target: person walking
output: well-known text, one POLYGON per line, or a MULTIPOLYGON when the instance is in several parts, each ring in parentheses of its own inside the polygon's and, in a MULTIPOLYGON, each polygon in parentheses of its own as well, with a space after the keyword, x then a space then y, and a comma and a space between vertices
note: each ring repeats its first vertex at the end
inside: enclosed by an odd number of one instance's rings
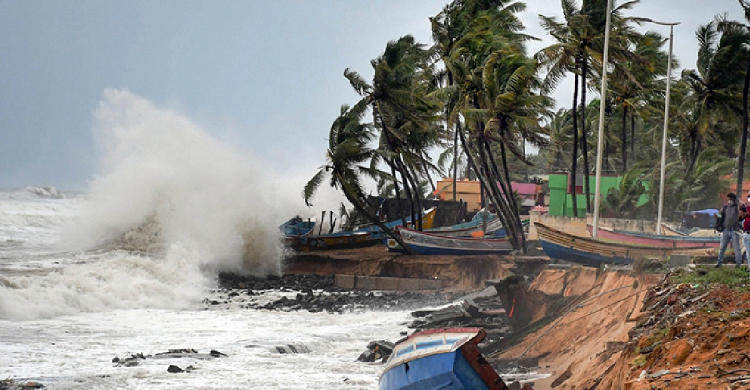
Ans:
POLYGON ((743 203, 738 201, 737 196, 733 193, 727 193, 727 201, 722 207, 719 214, 719 219, 717 229, 721 231, 721 241, 716 268, 721 267, 726 249, 731 239, 731 245, 735 252, 735 262, 737 266, 741 266, 742 262, 742 256, 740 244, 740 234, 743 230, 743 226, 741 222, 746 216, 746 207, 743 203))

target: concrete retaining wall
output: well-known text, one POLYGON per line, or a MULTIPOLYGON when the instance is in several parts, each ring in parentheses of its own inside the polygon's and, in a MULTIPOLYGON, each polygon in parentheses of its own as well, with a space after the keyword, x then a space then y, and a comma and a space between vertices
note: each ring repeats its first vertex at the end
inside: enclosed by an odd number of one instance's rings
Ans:
POLYGON ((364 276, 346 275, 336 274, 334 282, 337 287, 348 289, 379 290, 402 291, 430 290, 439 289, 446 287, 445 283, 441 280, 433 279, 398 278, 394 277, 384 277, 364 276))

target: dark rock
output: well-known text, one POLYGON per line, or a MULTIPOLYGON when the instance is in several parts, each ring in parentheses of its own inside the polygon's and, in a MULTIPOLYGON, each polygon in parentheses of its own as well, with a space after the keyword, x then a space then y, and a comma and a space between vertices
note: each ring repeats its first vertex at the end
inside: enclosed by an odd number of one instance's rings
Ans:
POLYGON ((370 350, 368 350, 364 352, 357 358, 357 361, 362 362, 375 362, 376 358, 376 356, 374 352, 370 350))
POLYGON ((215 350, 211 350, 210 353, 211 356, 219 358, 220 357, 225 357, 229 356, 225 354, 215 350))
POLYGON ((284 354, 291 353, 295 354, 304 353, 310 353, 311 351, 307 346, 299 344, 297 345, 291 344, 286 345, 275 346, 275 351, 280 354, 284 354))
POLYGON ((167 370, 168 372, 173 373, 179 373, 185 371, 179 367, 174 365, 170 365, 167 370))

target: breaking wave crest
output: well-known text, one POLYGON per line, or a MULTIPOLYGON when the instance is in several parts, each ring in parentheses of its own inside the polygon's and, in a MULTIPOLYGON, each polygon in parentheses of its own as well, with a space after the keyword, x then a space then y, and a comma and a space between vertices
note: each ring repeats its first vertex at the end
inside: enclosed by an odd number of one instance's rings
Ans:
POLYGON ((161 108, 127 91, 105 90, 103 98, 95 113, 94 138, 103 155, 100 173, 92 182, 78 216, 63 229, 62 240, 65 251, 78 251, 80 259, 65 259, 64 266, 42 275, 17 276, 0 282, 0 318, 15 319, 42 317, 119 308, 162 307, 180 307, 197 300, 213 285, 218 270, 261 276, 280 273, 283 253, 277 226, 291 207, 285 207, 257 163, 228 145, 214 139, 184 116, 170 110, 161 108))
POLYGON ((129 249, 149 252, 149 246, 178 243, 201 254, 200 267, 211 271, 224 270, 260 275, 279 273, 282 252, 275 223, 279 218, 275 212, 272 191, 257 164, 231 147, 212 138, 182 115, 156 106, 126 91, 106 90, 96 114, 95 138, 103 150, 103 173, 91 183, 88 202, 83 208, 80 222, 67 238, 69 243, 81 247, 96 246, 126 236, 129 249), (252 246, 247 248, 244 234, 252 233, 252 246), (146 247, 131 247, 140 243, 146 247))

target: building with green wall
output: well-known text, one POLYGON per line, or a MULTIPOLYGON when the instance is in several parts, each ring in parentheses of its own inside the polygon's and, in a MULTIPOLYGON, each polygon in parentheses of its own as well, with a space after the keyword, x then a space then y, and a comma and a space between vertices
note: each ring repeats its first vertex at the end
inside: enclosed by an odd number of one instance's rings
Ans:
MULTIPOLYGON (((549 215, 558 216, 573 216, 572 196, 569 192, 569 172, 549 173, 549 215)), ((583 185, 584 181, 584 176, 579 173, 576 177, 576 189, 578 216, 582 217, 586 216, 586 198, 583 185)), ((611 188, 615 187, 619 187, 622 177, 613 175, 601 175, 601 181, 600 192, 603 199, 611 188)), ((593 174, 589 175, 592 207, 593 209, 593 199, 595 192, 596 178, 593 174)), ((642 195, 639 204, 643 204, 648 200, 646 195, 642 195)), ((644 180, 644 186, 648 189, 650 183, 644 180)))

